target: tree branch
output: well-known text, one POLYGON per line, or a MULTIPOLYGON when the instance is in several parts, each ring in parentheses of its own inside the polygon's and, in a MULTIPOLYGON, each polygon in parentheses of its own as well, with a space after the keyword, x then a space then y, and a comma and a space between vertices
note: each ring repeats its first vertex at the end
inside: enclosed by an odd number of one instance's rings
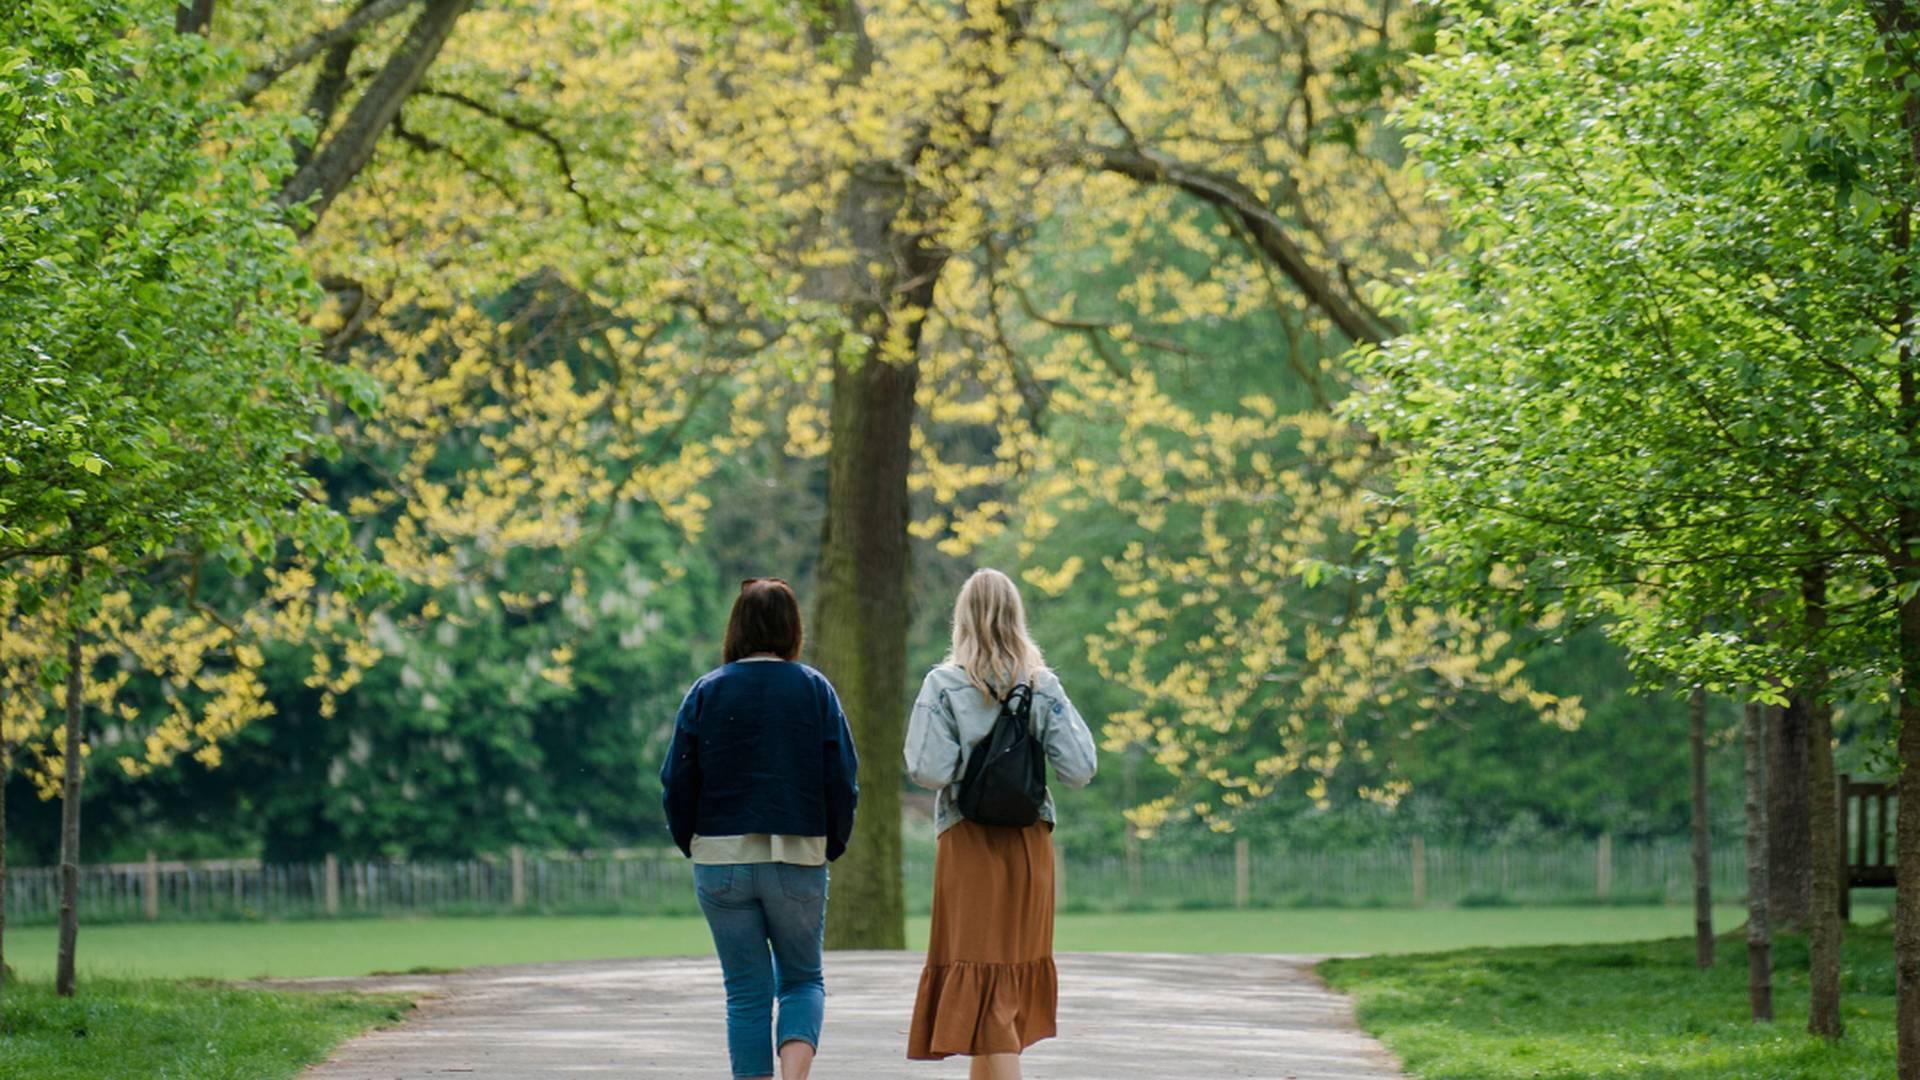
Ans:
POLYGON ((519 207, 519 199, 503 180, 477 165, 456 148, 405 127, 403 117, 396 116, 393 125, 394 134, 409 146, 422 153, 436 153, 443 154, 459 164, 463 169, 486 182, 510 203, 519 207))
POLYGON ((87 551, 106 542, 107 537, 103 535, 96 539, 85 539, 61 545, 39 545, 11 548, 0 548, 0 565, 21 558, 41 558, 70 557, 87 551))
POLYGON ((423 87, 418 92, 423 96, 437 98, 457 104, 494 120, 511 129, 531 136, 545 143, 553 150, 569 191, 582 206, 588 225, 598 225, 591 202, 581 188, 573 170, 571 158, 563 141, 537 122, 513 115, 459 92, 423 87))
POLYGON ((1096 167, 1148 184, 1167 184, 1233 213, 1246 227, 1264 257, 1272 261, 1318 310, 1325 314, 1354 343, 1378 344, 1390 336, 1394 328, 1369 318, 1365 305, 1312 265, 1284 222, 1247 186, 1236 179, 1190 165, 1149 150, 1095 147, 1089 149, 1096 167))
POLYGON ((335 134, 286 183, 279 196, 283 205, 307 205, 313 218, 296 226, 302 234, 311 232, 331 203, 371 160, 380 139, 440 53, 458 20, 469 10, 475 0, 430 0, 335 134))
POLYGON ((356 280, 344 277, 330 276, 322 279, 321 284, 327 292, 337 294, 351 294, 353 299, 340 327, 328 335, 323 345, 323 355, 330 360, 337 360, 353 342, 373 314, 378 311, 384 298, 376 299, 366 285, 356 280))
POLYGON ((314 122, 315 136, 313 143, 294 140, 294 158, 296 170, 305 168, 311 160, 320 140, 326 133, 348 87, 351 60, 358 46, 358 39, 347 39, 330 48, 310 89, 303 114, 314 122))
POLYGON ((176 4, 176 32, 180 34, 205 34, 210 31, 216 0, 183 0, 176 4))
MULTIPOLYGON (((242 103, 248 103, 286 74, 304 64, 323 51, 353 40, 364 30, 390 18, 406 8, 418 4, 421 0, 372 0, 356 9, 338 24, 315 33, 293 47, 252 70, 245 79, 236 97, 242 103)), ((199 0, 210 7, 212 0, 199 0)))

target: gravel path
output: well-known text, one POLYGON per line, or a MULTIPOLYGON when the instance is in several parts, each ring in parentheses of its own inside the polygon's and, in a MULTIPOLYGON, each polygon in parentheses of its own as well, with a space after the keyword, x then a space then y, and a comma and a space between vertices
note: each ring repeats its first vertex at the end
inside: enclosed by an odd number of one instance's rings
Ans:
MULTIPOLYGON (((360 1037, 305 1075, 312 1080, 611 1078, 654 1080, 727 1077, 721 981, 716 961, 709 957, 548 964, 476 969, 440 976, 275 981, 273 986, 414 993, 422 1004, 401 1024, 360 1037)), ((1244 955, 1062 954, 1057 959, 1061 983, 1060 1037, 1037 1044, 1025 1054, 1025 1075, 1046 1080, 1220 1080, 1243 1077, 1271 1080, 1399 1080, 1402 1074, 1379 1044, 1355 1028, 1347 1001, 1324 988, 1310 971, 1316 957, 1244 955)), ((904 1058, 906 1026, 921 962, 913 953, 829 953, 826 1025, 814 1075, 823 1080, 942 1080, 967 1076, 966 1059, 909 1063, 904 1058)))

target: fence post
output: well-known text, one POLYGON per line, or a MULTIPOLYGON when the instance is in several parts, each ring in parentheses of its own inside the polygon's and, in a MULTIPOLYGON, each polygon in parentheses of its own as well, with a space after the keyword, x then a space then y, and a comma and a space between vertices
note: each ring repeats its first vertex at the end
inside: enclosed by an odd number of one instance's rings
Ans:
POLYGON ((526 899, 525 880, 525 864, 524 849, 519 845, 515 845, 510 848, 511 868, 511 904, 514 909, 519 909, 525 906, 526 899))
POLYGON ((1427 892, 1426 863, 1426 850, 1423 836, 1415 835, 1411 842, 1412 876, 1412 902, 1415 907, 1425 907, 1427 892))
POLYGON ((1125 835, 1125 855, 1128 892, 1130 899, 1137 899, 1141 891, 1141 880, 1142 874, 1139 836, 1135 827, 1129 823, 1125 835))
POLYGON ((1610 833, 1602 833, 1599 838, 1596 866, 1596 897, 1604 903, 1610 897, 1612 870, 1612 842, 1610 833))
POLYGON ((159 913, 158 880, 158 865, 156 852, 149 850, 146 856, 146 861, 143 886, 144 912, 147 921, 157 921, 159 913))
POLYGON ((337 856, 331 852, 324 856, 323 887, 325 914, 330 917, 337 916, 339 909, 339 869, 337 856))
POLYGON ((1250 852, 1248 840, 1242 837, 1236 839, 1234 851, 1235 861, 1235 878, 1234 905, 1237 910, 1247 908, 1250 898, 1250 852))

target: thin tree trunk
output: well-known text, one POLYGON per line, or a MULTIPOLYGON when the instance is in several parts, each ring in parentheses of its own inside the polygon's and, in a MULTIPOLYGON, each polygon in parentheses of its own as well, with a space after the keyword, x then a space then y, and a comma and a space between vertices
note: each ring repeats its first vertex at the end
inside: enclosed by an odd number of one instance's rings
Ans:
MULTIPOLYGON (((1899 606, 1899 631, 1902 674, 1899 707, 1898 754, 1902 767, 1897 783, 1898 793, 1895 832, 1896 862, 1895 963, 1896 967, 1898 1071, 1899 1080, 1920 1080, 1920 595, 1911 596, 1899 606)), ((1920 510, 1902 509, 1901 518, 1902 536, 1920 536, 1920 510)), ((1920 580, 1920 567, 1910 559, 1902 580, 1910 585, 1920 580)), ((1903 398, 1910 394, 1903 374, 1903 398)))
POLYGON ((1767 835, 1764 763, 1765 759, 1765 706, 1750 700, 1744 707, 1745 792, 1748 911, 1747 941, 1749 966, 1748 979, 1751 1018, 1757 1022, 1772 1022, 1773 1015, 1768 898, 1767 835))
POLYGON ((1689 707, 1691 755, 1692 816, 1691 825, 1694 878, 1696 957, 1697 965, 1703 969, 1712 968, 1714 961, 1711 886, 1712 869, 1707 799, 1706 742, 1707 695, 1704 687, 1696 686, 1691 693, 1689 707))
MULTIPOLYGON (((1840 956, 1838 808, 1825 661, 1816 657, 1802 690, 1796 694, 1790 707, 1802 709, 1806 713, 1810 786, 1811 831, 1810 992, 1808 1030, 1815 1035, 1836 1039, 1844 1032, 1840 1012, 1840 956)), ((1826 568, 1814 566, 1802 572, 1802 589, 1809 640, 1820 641, 1826 633, 1826 568)))
POLYGON ((6 793, 11 771, 11 751, 0 746, 0 989, 6 985, 8 969, 5 960, 5 939, 7 874, 6 793))
POLYGON ((1812 863, 1811 810, 1808 800, 1810 789, 1805 710, 1770 705, 1765 707, 1767 752, 1766 775, 1769 912, 1774 927, 1784 932, 1804 932, 1810 923, 1812 863))
MULTIPOLYGON (((1890 568, 1897 588, 1900 670, 1898 755, 1901 765, 1895 831, 1896 870, 1895 933, 1897 1077, 1901 1080, 1920 1080, 1920 548, 1920 503, 1910 493, 1896 503, 1896 528, 1890 568)), ((1916 352, 1912 273, 1914 205, 1909 200, 1890 216, 1890 250, 1896 261, 1892 277, 1893 311, 1898 328, 1898 433, 1903 437, 1909 466, 1920 440, 1920 352, 1916 352)), ((1913 69, 1908 43, 1920 17, 1909 0, 1873 0, 1870 6, 1890 61, 1890 80, 1903 88, 1913 69)), ((1920 95, 1907 89, 1901 100, 1901 124, 1907 140, 1901 188, 1909 191, 1920 176, 1920 95)))
POLYGON ((77 909, 79 886, 80 801, 82 780, 81 729, 83 681, 83 633, 80 592, 83 582, 82 556, 77 553, 69 556, 68 578, 69 600, 64 759, 62 806, 59 927, 55 993, 63 997, 73 996, 75 979, 75 955, 78 927, 77 909))

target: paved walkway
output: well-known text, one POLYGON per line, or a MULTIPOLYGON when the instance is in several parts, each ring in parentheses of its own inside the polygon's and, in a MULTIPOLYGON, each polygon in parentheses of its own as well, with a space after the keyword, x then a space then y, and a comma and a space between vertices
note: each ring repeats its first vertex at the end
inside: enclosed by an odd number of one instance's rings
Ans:
MULTIPOLYGON (((278 986, 418 993, 423 1004, 399 1025, 363 1036, 305 1075, 312 1080, 364 1080, 606 1078, 657 1080, 726 1077, 722 989, 716 960, 709 958, 666 958, 473 969, 453 975, 279 982, 278 986)), ((1061 982, 1060 1037, 1039 1043, 1025 1054, 1026 1075, 1043 1080, 1226 1080, 1396 1080, 1401 1076, 1387 1052, 1354 1027, 1347 1001, 1323 988, 1311 972, 1313 957, 1140 954, 1062 954, 1057 958, 1061 982)), ((966 1059, 911 1064, 904 1059, 905 1028, 918 978, 920 957, 911 953, 829 953, 826 1027, 814 1074, 822 1080, 951 1080, 967 1076, 966 1059)))

